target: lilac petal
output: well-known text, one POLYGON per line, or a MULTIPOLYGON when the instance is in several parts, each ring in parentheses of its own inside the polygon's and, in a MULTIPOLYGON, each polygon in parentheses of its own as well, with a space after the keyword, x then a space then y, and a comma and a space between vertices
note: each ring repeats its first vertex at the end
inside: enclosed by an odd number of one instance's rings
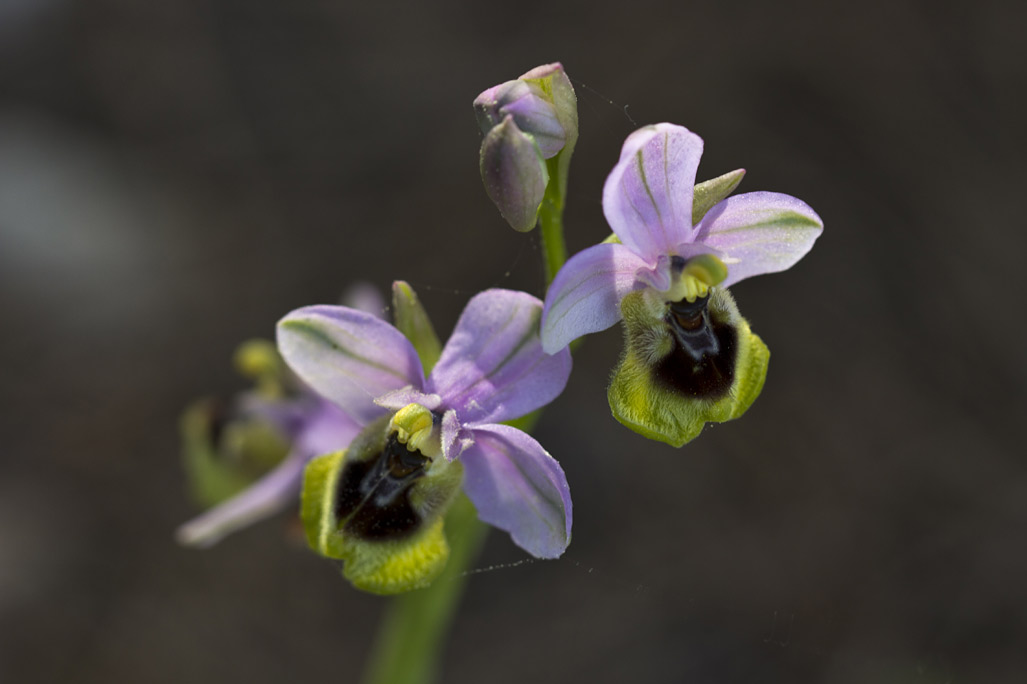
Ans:
POLYGON ((728 277, 720 286, 727 287, 741 280, 756 275, 787 270, 808 252, 824 228, 820 217, 804 202, 788 195, 769 192, 755 192, 730 197, 714 206, 699 224, 696 241, 719 250, 723 261, 728 266, 728 277))
POLYGON ((481 520, 508 532, 517 545, 539 558, 557 558, 563 553, 570 541, 572 522, 572 506, 568 484, 561 466, 532 437, 517 429, 503 425, 481 425, 473 428, 475 443, 467 449, 461 459, 465 470, 464 488, 477 510, 481 520))
POLYGON ((663 123, 643 128, 631 134, 624 143, 619 161, 605 182, 603 196, 604 213, 611 227, 625 246, 649 261, 662 254, 672 254, 676 245, 690 240, 694 230, 691 222, 694 181, 703 148, 703 140, 681 126, 663 123))
POLYGON ((648 281, 658 274, 652 270, 653 264, 647 262, 623 245, 604 243, 586 249, 575 255, 561 268, 547 292, 542 322, 541 340, 544 350, 551 354, 567 347, 570 342, 583 335, 607 329, 621 319, 619 302, 627 293, 642 286, 638 278, 648 281))
POLYGON ((298 508, 302 474, 307 462, 314 455, 296 448, 283 462, 250 487, 178 528, 175 535, 178 542, 183 545, 203 548, 211 546, 230 534, 281 511, 291 505, 298 508))
POLYGON ((467 305, 428 380, 428 391, 442 395, 444 407, 456 409, 462 423, 496 422, 517 418, 545 405, 557 397, 565 387, 571 368, 569 350, 552 356, 543 352, 538 334, 542 308, 541 300, 522 292, 494 289, 476 295, 467 305))
POLYGON ((383 414, 384 410, 373 403, 374 399, 390 391, 409 386, 423 388, 423 372, 416 352, 408 340, 392 326, 370 314, 340 306, 312 306, 293 311, 278 323, 278 345, 280 353, 292 369, 304 382, 320 394, 335 403, 359 423, 365 424, 383 414))

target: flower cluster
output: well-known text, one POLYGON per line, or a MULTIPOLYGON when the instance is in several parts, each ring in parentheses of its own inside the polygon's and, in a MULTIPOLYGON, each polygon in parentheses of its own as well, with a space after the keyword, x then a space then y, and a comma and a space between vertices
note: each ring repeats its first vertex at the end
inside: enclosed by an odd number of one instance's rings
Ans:
POLYGON ((613 235, 565 260, 561 223, 570 158, 578 139, 577 98, 560 63, 543 65, 481 93, 473 104, 483 135, 479 167, 486 191, 510 226, 524 232, 541 223, 548 288, 544 301, 526 293, 491 288, 471 298, 444 347, 412 288, 401 280, 393 286, 393 325, 366 311, 346 306, 309 306, 289 313, 277 325, 277 351, 264 346, 249 347, 242 364, 259 388, 243 396, 228 420, 215 421, 207 408, 191 409, 186 418, 187 457, 204 485, 238 475, 232 469, 270 451, 274 467, 247 489, 236 476, 229 490, 242 490, 179 530, 181 542, 207 546, 235 529, 297 502, 309 546, 322 556, 343 561, 343 573, 357 588, 386 595, 426 586, 443 570, 449 554, 445 520, 471 504, 479 519, 510 534, 513 542, 537 558, 559 558, 570 542, 573 506, 563 469, 523 427, 563 391, 571 371, 570 343, 623 321, 625 348, 607 392, 611 412, 618 421, 646 437, 680 447, 700 434, 705 424, 739 418, 759 395, 766 377, 770 350, 749 326, 727 288, 752 276, 788 269, 809 251, 823 229, 819 216, 805 203, 788 195, 766 192, 732 195, 745 174, 742 169, 696 184, 703 141, 688 129, 668 123, 647 126, 629 135, 602 191, 602 206, 613 235))

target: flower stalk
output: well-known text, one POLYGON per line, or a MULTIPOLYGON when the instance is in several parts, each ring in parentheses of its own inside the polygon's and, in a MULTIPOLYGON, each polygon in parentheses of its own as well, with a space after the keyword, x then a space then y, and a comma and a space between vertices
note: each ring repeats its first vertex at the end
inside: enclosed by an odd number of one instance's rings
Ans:
POLYGON ((391 600, 379 629, 363 680, 364 684, 431 684, 439 679, 440 655, 465 587, 468 570, 477 557, 487 535, 488 527, 478 520, 474 507, 465 496, 460 496, 446 515, 445 524, 450 543, 450 556, 446 568, 430 587, 400 595, 391 600))
POLYGON ((539 210, 538 219, 542 243, 542 257, 546 288, 548 288, 567 259, 566 246, 563 231, 563 214, 564 210, 567 167, 562 160, 569 159, 570 149, 554 158, 547 161, 551 176, 555 181, 549 183, 539 210))

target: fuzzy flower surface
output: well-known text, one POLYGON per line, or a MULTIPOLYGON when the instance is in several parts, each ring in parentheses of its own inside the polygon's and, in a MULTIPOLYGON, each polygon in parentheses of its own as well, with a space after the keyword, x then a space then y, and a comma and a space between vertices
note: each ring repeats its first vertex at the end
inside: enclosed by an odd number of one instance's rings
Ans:
MULTIPOLYGON (((495 289, 483 292, 471 299, 427 378, 413 343, 395 327, 361 311, 337 306, 312 306, 293 311, 278 324, 278 346, 287 363, 310 386, 359 424, 374 432, 387 420, 389 445, 375 463, 395 457, 396 467, 374 483, 374 497, 382 493, 378 482, 391 483, 388 504, 382 504, 380 517, 395 510, 400 497, 391 493, 409 485, 414 513, 430 522, 440 517, 431 485, 434 472, 461 473, 462 486, 483 521, 509 532, 514 542, 536 557, 553 558, 562 554, 571 539, 572 510, 569 489, 563 470, 533 437, 501 422, 521 417, 553 401, 565 387, 571 368, 569 351, 544 354, 538 333, 543 303, 526 293, 495 289)), ((385 535, 375 521, 363 522, 368 503, 343 525, 342 534, 385 535)))
POLYGON ((703 148, 703 139, 682 126, 663 123, 639 129, 626 139, 619 160, 603 186, 603 211, 619 242, 599 244, 579 252, 560 270, 547 294, 542 329, 543 346, 549 354, 558 351, 580 336, 609 328, 622 318, 621 301, 631 292, 648 289, 671 301, 705 295, 710 286, 728 287, 750 276, 787 270, 806 254, 822 231, 821 219, 805 202, 788 195, 771 192, 751 192, 722 199, 696 218, 695 178, 703 148))

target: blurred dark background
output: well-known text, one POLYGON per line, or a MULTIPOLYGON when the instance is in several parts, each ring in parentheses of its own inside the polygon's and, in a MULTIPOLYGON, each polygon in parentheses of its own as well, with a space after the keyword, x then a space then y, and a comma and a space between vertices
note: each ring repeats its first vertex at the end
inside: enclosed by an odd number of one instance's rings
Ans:
POLYGON ((827 229, 811 254, 788 273, 746 281, 733 289, 741 309, 774 353, 765 392, 742 420, 713 427, 681 451, 658 445, 622 429, 609 415, 604 387, 621 345, 617 329, 594 337, 581 349, 568 390, 547 412, 536 434, 567 470, 575 502, 574 543, 561 561, 528 563, 504 534, 492 535, 472 577, 446 653, 444 682, 1023 682, 1027 676, 1027 479, 1021 433, 1025 402, 1025 222, 1023 216, 1027 62, 1024 3, 859 2, 411 3, 7 0, 0 4, 0 315, 0 680, 7 682, 355 682, 385 603, 349 588, 332 566, 284 539, 285 519, 258 525, 202 553, 176 547, 171 532, 195 511, 185 492, 176 426, 181 408, 201 394, 229 395, 244 386, 228 362, 237 342, 273 333, 274 321, 298 305, 332 302, 354 281, 414 283, 444 335, 470 295, 492 285, 543 293, 536 238, 508 229, 483 192, 477 169, 479 135, 469 103, 479 91, 547 61, 562 60, 577 90, 582 133, 572 169, 567 239, 574 252, 607 236, 600 191, 625 136, 640 124, 682 123, 706 138, 701 179, 745 166, 744 190, 775 190, 804 198, 823 216, 827 229))

